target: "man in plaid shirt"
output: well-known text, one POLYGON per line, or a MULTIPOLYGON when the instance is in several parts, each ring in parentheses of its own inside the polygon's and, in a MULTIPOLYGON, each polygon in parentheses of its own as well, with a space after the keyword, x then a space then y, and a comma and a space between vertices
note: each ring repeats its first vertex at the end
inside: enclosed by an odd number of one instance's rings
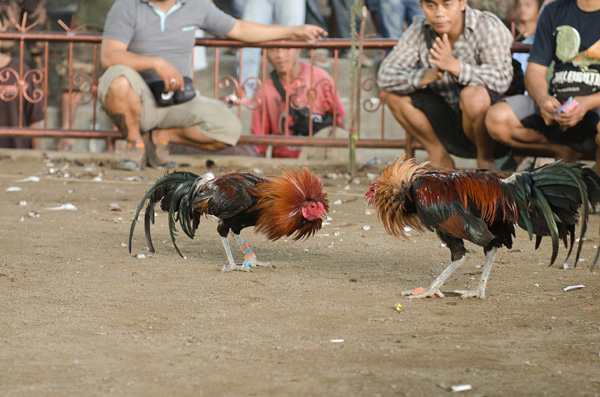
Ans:
POLYGON ((467 0, 419 0, 426 19, 415 20, 405 32, 392 52, 383 62, 378 74, 378 83, 381 89, 387 92, 387 103, 395 117, 408 133, 421 143, 427 152, 432 166, 442 168, 454 168, 454 162, 450 154, 468 158, 476 158, 479 167, 494 167, 494 159, 508 153, 508 148, 495 143, 487 132, 484 121, 487 109, 500 98, 510 85, 513 75, 510 47, 513 41, 511 33, 497 17, 490 13, 472 9, 466 4, 467 0))

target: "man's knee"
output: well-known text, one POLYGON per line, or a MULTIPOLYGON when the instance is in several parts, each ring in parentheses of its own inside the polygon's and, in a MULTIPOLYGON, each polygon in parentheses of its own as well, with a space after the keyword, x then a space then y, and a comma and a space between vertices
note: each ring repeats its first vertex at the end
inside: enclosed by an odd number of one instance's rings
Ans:
POLYGON ((125 98, 132 90, 131 86, 128 79, 124 76, 121 75, 116 77, 110 82, 109 87, 106 95, 115 98, 125 98))
POLYGON ((401 95, 389 92, 386 93, 385 101, 393 115, 400 124, 404 126, 407 121, 406 114, 414 109, 410 96, 406 95, 401 95))
POLYGON ((506 102, 500 102, 490 107, 487 111, 485 119, 485 125, 490 136, 496 140, 503 141, 507 139, 514 127, 513 123, 518 122, 511 108, 506 102))
POLYGON ((480 114, 486 112, 491 105, 491 98, 486 88, 482 86, 467 86, 461 90, 460 97, 460 108, 462 113, 465 113, 469 116, 474 118, 480 114))

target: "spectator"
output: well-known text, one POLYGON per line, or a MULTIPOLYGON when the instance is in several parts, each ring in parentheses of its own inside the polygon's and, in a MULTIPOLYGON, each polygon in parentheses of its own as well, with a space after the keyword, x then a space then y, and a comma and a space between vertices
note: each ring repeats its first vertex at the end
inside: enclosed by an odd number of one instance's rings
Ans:
MULTIPOLYGON (((23 15, 27 12, 27 26, 35 25, 30 31, 38 31, 49 30, 50 23, 49 23, 47 7, 47 0, 4 0, 0 2, 0 23, 9 30, 17 30, 10 18, 21 25, 23 21, 23 15)), ((42 60, 44 49, 44 42, 40 41, 26 41, 30 53, 32 65, 38 70, 43 71, 44 65, 42 60)), ((16 42, 8 39, 2 42, 1 52, 10 53, 16 42)))
POLYGON ((515 20, 517 16, 516 9, 516 0, 469 0, 469 5, 474 9, 482 11, 487 11, 492 13, 506 23, 509 23, 515 20))
POLYGON ((503 155, 507 148, 498 147, 488 134, 483 123, 485 113, 491 104, 500 99, 500 95, 508 88, 512 78, 511 55, 510 48, 513 40, 510 32, 497 17, 491 14, 471 9, 465 0, 420 0, 426 19, 417 18, 405 32, 392 52, 383 62, 378 75, 379 88, 387 92, 387 103, 395 117, 409 134, 419 141, 427 151, 432 167, 454 168, 454 161, 450 154, 462 157, 476 158, 479 167, 494 167, 494 159, 503 155))
MULTIPOLYGON (((305 20, 306 4, 301 1, 273 0, 247 0, 244 8, 242 20, 249 21, 269 25, 275 23, 279 25, 292 26, 303 24, 305 20)), ((242 52, 242 72, 240 80, 240 85, 250 78, 256 78, 259 73, 259 67, 261 60, 261 48, 246 48, 239 51, 242 52)), ((244 87, 247 98, 253 98, 255 85, 249 81, 244 87)), ((236 68, 236 76, 240 71, 236 68)))
MULTIPOLYGON (((285 93, 281 95, 276 84, 281 84, 294 108, 304 105, 311 108, 313 113, 322 116, 317 119, 326 119, 327 113, 333 113, 332 106, 336 106, 337 120, 336 137, 348 136, 342 129, 343 118, 345 111, 337 92, 333 93, 333 80, 326 71, 316 66, 311 66, 303 62, 297 62, 300 54, 300 49, 290 49, 272 48, 267 51, 267 57, 274 69, 270 78, 266 80, 257 93, 257 98, 261 100, 266 109, 265 125, 263 129, 261 106, 253 110, 251 132, 256 135, 285 135, 286 103, 285 93), (314 99, 310 104, 308 97, 308 92, 311 88, 315 90, 314 99), (290 66, 288 67, 288 52, 290 66), (313 86, 309 87, 312 81, 313 86)), ((295 147, 273 146, 272 157, 277 158, 297 158, 303 149, 295 147)), ((331 126, 323 128, 319 131, 313 130, 316 137, 329 137, 332 131, 331 126)), ((291 134, 297 121, 290 117, 288 123, 289 133, 291 134)), ((264 156, 267 150, 267 146, 256 146, 259 155, 264 156)), ((308 125, 301 132, 296 128, 295 135, 309 135, 308 125)), ((312 124, 315 129, 316 124, 312 124)))
POLYGON ((189 77, 191 73, 191 57, 196 29, 203 29, 215 35, 248 42, 295 38, 316 39, 327 33, 319 27, 308 25, 290 27, 273 25, 264 25, 235 19, 220 10, 208 0, 187 1, 165 0, 151 0, 144 2, 133 0, 117 0, 108 14, 102 44, 102 63, 107 69, 99 81, 99 97, 103 106, 127 142, 127 149, 116 167, 122 169, 140 169, 148 159, 151 166, 162 167, 170 165, 162 155, 168 152, 168 142, 185 144, 207 150, 218 150, 237 143, 241 133, 241 124, 223 102, 195 94, 189 77), (163 101, 177 99, 179 103, 160 107, 153 97, 163 101), (156 87, 154 96, 149 84, 156 87))
MULTIPOLYGON (((26 78, 25 85, 21 87, 18 83, 17 78, 14 74, 8 71, 9 69, 19 74, 20 64, 20 60, 16 58, 12 58, 7 52, 0 52, 0 74, 8 78, 0 83, 0 126, 15 127, 19 126, 19 116, 20 108, 22 109, 21 120, 21 125, 33 128, 39 128, 40 124, 43 119, 43 101, 33 102, 27 98, 35 100, 41 97, 42 93, 39 87, 33 82, 31 74, 26 78), (20 95, 19 90, 25 89, 25 92, 20 95)), ((40 149, 40 142, 39 138, 32 139, 24 137, 0 137, 0 147, 24 149, 29 148, 40 149)), ((27 75, 29 68, 27 65, 23 65, 23 75, 27 75)))
MULTIPOLYGON (((67 130, 72 128, 79 104, 83 101, 83 93, 90 93, 91 89, 90 82, 94 75, 94 67, 97 67, 98 76, 102 73, 100 62, 94 65, 94 54, 93 45, 86 43, 74 44, 74 57, 72 67, 72 80, 69 80, 69 60, 67 54, 57 68, 57 73, 61 78, 61 117, 62 129, 67 130), (88 76, 90 80, 83 79, 81 75, 88 76), (69 88, 71 88, 71 98, 69 98, 69 88), (73 84, 77 81, 82 84, 73 84)), ((102 33, 108 12, 116 0, 79 0, 75 18, 76 25, 86 25, 78 32, 97 33, 102 33)), ((74 143, 74 138, 60 138, 57 144, 57 151, 69 151, 74 143)))
POLYGON ((230 3, 230 13, 233 17, 238 19, 242 17, 243 11, 247 0, 231 0, 230 3))
POLYGON ((525 86, 530 96, 519 95, 508 98, 490 108, 485 121, 491 136, 499 141, 516 148, 545 150, 550 152, 555 158, 570 161, 578 159, 582 153, 596 153, 596 170, 600 172, 600 152, 597 148, 600 141, 600 51, 600 0, 558 0, 546 6, 539 19, 525 77, 525 86), (549 80, 547 74, 552 61, 554 65, 549 80), (565 110, 560 104, 568 105, 565 110))
MULTIPOLYGON (((332 37, 347 39, 350 39, 350 32, 351 10, 354 0, 329 0, 328 3, 331 8, 331 13, 330 24, 332 27, 332 37)), ((319 7, 319 0, 306 0, 306 22, 320 26, 324 28, 328 25, 319 7)), ((361 58, 361 65, 364 67, 368 67, 373 65, 373 61, 366 57, 361 58)), ((348 56, 349 52, 342 54, 348 56)))
POLYGON ((404 32, 405 24, 407 28, 416 16, 424 16, 419 4, 419 0, 379 0, 380 5, 381 33, 382 37, 387 38, 400 38, 404 32))
MULTIPOLYGON (((538 18, 538 10, 540 6, 539 0, 517 0, 517 20, 515 24, 515 41, 516 41, 526 44, 533 44, 538 18)), ((529 53, 515 53, 512 58, 518 61, 524 75, 525 73, 529 57, 529 53)))

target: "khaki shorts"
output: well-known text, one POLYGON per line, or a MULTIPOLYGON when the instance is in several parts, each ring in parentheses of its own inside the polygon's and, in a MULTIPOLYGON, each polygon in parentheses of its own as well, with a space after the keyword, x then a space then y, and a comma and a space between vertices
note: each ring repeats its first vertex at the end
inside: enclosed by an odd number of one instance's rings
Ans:
POLYGON ((234 146, 240 138, 242 127, 238 118, 232 113, 224 102, 202 96, 197 93, 196 98, 184 103, 163 107, 157 105, 150 89, 139 73, 130 67, 118 65, 109 68, 99 80, 98 93, 98 100, 103 104, 110 84, 115 77, 124 76, 128 80, 132 88, 141 97, 142 110, 140 120, 140 131, 145 132, 155 129, 162 129, 177 128, 194 125, 206 136, 214 140, 234 146))

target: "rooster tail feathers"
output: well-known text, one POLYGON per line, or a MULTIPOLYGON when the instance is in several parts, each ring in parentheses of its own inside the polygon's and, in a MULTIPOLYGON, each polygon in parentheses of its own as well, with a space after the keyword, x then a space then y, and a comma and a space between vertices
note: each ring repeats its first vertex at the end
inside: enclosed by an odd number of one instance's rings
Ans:
POLYGON ((198 175, 188 172, 172 172, 158 179, 154 185, 145 193, 138 206, 131 225, 128 244, 129 251, 131 254, 132 239, 139 214, 148 199, 148 204, 145 211, 144 221, 146 241, 151 252, 155 252, 151 238, 150 226, 154 221, 154 210, 156 203, 161 202, 161 209, 169 212, 169 227, 171 231, 176 228, 171 223, 171 219, 175 220, 181 216, 180 214, 175 214, 180 207, 178 203, 181 199, 181 192, 194 185, 194 180, 199 179, 198 175))
MULTIPOLYGON (((518 225, 529 232, 530 238, 536 233, 536 249, 543 236, 548 235, 552 238, 552 252, 551 265, 556 260, 559 241, 563 240, 567 246, 567 236, 571 235, 569 252, 566 261, 570 257, 575 241, 575 226, 579 217, 581 218, 580 235, 575 261, 576 267, 581 251, 582 245, 587 229, 587 224, 589 212, 589 204, 593 207, 600 202, 600 178, 592 169, 585 167, 579 163, 565 163, 560 160, 529 172, 517 173, 503 181, 515 200, 519 211, 518 225)), ((592 270, 600 256, 600 249, 592 266, 592 270)))

